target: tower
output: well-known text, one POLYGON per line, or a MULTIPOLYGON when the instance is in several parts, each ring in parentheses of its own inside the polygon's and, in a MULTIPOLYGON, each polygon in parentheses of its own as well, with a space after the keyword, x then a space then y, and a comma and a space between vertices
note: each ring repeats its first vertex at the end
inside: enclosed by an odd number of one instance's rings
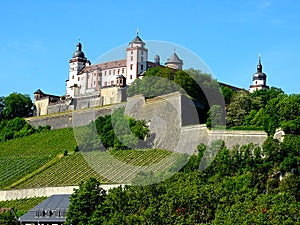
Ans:
POLYGON ((249 88, 249 92, 252 93, 257 90, 266 89, 267 89, 270 87, 266 85, 266 74, 262 72, 262 69, 263 67, 261 63, 261 58, 259 54, 257 69, 257 71, 254 75, 253 73, 253 81, 249 88))
POLYGON ((129 85, 137 78, 138 78, 140 74, 146 70, 148 58, 148 50, 149 49, 145 48, 145 44, 139 36, 137 30, 136 37, 129 43, 129 47, 126 50, 126 68, 127 66, 126 72, 127 70, 126 76, 126 80, 129 85))
POLYGON ((82 50, 82 45, 79 41, 76 47, 76 50, 73 55, 69 62, 69 77, 67 81, 66 82, 66 96, 69 97, 73 97, 78 95, 80 86, 80 80, 79 73, 85 66, 89 65, 89 62, 85 56, 84 52, 82 50))
POLYGON ((174 53, 170 56, 165 64, 167 67, 175 69, 180 69, 181 71, 183 64, 183 60, 180 59, 176 53, 174 49, 174 53))

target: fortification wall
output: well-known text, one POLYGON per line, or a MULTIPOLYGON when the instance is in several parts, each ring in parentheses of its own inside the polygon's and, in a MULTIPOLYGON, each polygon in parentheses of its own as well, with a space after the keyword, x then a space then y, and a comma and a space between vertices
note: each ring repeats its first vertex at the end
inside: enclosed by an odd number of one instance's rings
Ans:
POLYGON ((154 143, 154 147, 179 152, 193 154, 198 143, 210 144, 214 140, 221 139, 225 141, 225 145, 229 148, 239 145, 247 144, 251 142, 261 147, 268 135, 262 131, 254 131, 208 130, 205 125, 192 125, 198 122, 196 117, 197 113, 195 108, 188 98, 177 92, 170 94, 161 96, 151 99, 146 99, 140 95, 128 98, 128 102, 115 105, 98 107, 52 115, 29 118, 27 120, 30 124, 36 127, 41 126, 50 125, 52 129, 56 129, 60 128, 86 125, 100 116, 106 115, 110 115, 114 110, 120 106, 126 106, 125 113, 136 119, 141 119, 145 120, 149 127, 151 133, 155 135, 154 143), (193 124, 188 126, 185 124, 193 124))

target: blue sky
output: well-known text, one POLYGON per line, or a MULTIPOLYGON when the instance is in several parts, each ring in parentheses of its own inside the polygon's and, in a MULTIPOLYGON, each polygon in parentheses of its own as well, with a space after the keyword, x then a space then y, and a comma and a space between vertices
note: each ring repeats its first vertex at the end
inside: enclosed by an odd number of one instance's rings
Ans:
POLYGON ((232 0, 224 1, 214 0, 206 1, 202 0, 142 1, 135 0, 123 1, 80 1, 72 0, 60 1, 56 0, 48 1, 1 1, 0 63, 1 68, 0 77, 0 96, 6 96, 13 92, 26 93, 30 95, 39 88, 48 93, 61 95, 65 94, 65 81, 68 77, 68 62, 74 52, 79 35, 83 46, 83 50, 88 58, 92 62, 105 53, 118 46, 126 44, 134 38, 137 26, 142 40, 152 40, 172 42, 190 50, 200 57, 209 67, 214 77, 219 81, 247 89, 252 81, 252 75, 256 70, 258 53, 261 53, 264 71, 268 76, 267 81, 268 85, 282 88, 287 93, 299 93, 300 57, 300 1, 294 0, 232 0))

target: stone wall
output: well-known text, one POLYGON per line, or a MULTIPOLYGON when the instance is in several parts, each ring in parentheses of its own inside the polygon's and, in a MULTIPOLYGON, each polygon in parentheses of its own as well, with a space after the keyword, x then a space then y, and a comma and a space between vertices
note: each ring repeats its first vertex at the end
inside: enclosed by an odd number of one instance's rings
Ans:
POLYGON ((151 99, 146 99, 140 95, 128 98, 128 102, 114 105, 98 107, 52 115, 29 118, 27 120, 30 124, 36 127, 40 125, 44 126, 49 125, 54 129, 69 127, 74 127, 86 125, 100 116, 109 115, 120 106, 126 106, 125 113, 134 118, 145 120, 149 127, 151 132, 154 136, 154 147, 179 152, 183 152, 191 154, 195 152, 196 146, 200 143, 209 144, 214 140, 221 139, 225 141, 225 145, 229 148, 239 145, 243 145, 251 142, 261 146, 267 137, 266 133, 262 131, 246 131, 224 130, 208 130, 205 125, 192 125, 197 123, 197 112, 191 101, 179 92, 161 96, 151 99))
MULTIPOLYGON (((78 189, 78 186, 67 186, 63 187, 52 187, 36 188, 26 189, 6 190, 1 190, 0 193, 0 201, 5 201, 9 200, 20 199, 38 197, 48 197, 52 195, 59 194, 72 194, 74 191, 74 189, 78 189)), ((100 185, 103 189, 107 190, 120 186, 120 184, 114 184, 110 185, 100 185)))

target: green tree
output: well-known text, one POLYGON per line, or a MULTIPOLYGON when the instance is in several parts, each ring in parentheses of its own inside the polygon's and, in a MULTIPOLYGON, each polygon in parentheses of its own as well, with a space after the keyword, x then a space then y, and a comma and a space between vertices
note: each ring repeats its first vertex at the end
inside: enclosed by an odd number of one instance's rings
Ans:
POLYGON ((3 118, 6 119, 12 119, 18 117, 28 117, 33 115, 33 104, 29 96, 30 95, 26 95, 18 93, 13 93, 8 96, 4 97, 3 101, 4 107, 1 113, 3 118))
POLYGON ((106 191, 100 187, 100 183, 95 178, 91 178, 85 183, 81 182, 79 185, 79 189, 76 189, 74 193, 70 196, 70 205, 67 214, 66 225, 82 225, 89 224, 90 219, 95 211, 98 209, 100 204, 103 203, 106 197, 106 191))
POLYGON ((251 97, 247 92, 243 91, 239 91, 233 96, 231 101, 227 108, 227 125, 228 127, 237 126, 242 126, 245 120, 246 116, 250 113, 252 105, 252 102, 251 97))
POLYGON ((0 212, 0 224, 3 225, 18 225, 18 223, 13 212, 11 210, 7 210, 9 211, 0 212))
POLYGON ((223 95, 225 102, 226 106, 227 105, 230 103, 231 99, 235 92, 230 88, 226 86, 221 86, 221 91, 223 95))

